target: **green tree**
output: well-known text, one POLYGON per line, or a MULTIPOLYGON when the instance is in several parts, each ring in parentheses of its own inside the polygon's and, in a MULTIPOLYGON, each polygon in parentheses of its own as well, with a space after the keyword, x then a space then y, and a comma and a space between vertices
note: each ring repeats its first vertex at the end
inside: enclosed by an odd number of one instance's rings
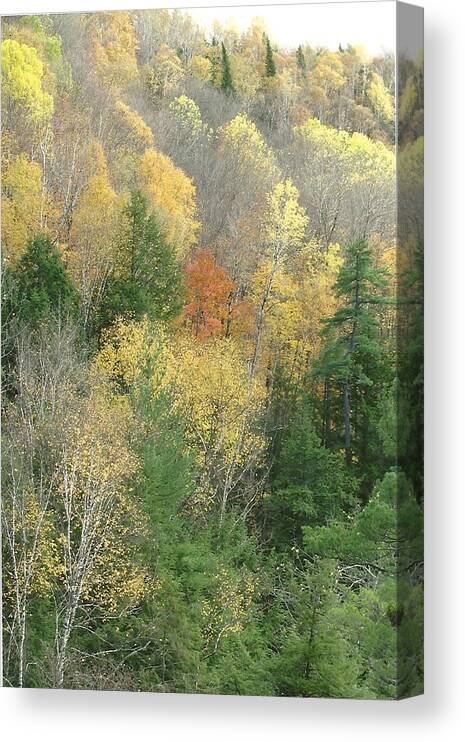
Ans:
POLYGON ((296 410, 293 417, 287 426, 287 431, 273 467, 273 491, 267 502, 266 513, 274 543, 281 548, 288 548, 292 544, 301 544, 302 527, 314 523, 326 523, 338 518, 353 507, 357 480, 346 468, 343 457, 338 453, 334 453, 323 446, 314 428, 308 405, 301 405, 296 410))
POLYGON ((272 77, 276 76, 276 67, 273 55, 273 52, 269 38, 267 35, 264 35, 265 51, 265 71, 266 77, 272 77))
POLYGON ((297 65, 303 75, 305 75, 307 68, 306 62, 303 50, 301 45, 299 45, 296 52, 296 57, 297 65))
POLYGON ((372 254, 365 242, 361 241, 347 247, 345 262, 341 268, 334 288, 341 305, 334 315, 325 322, 323 333, 325 343, 317 367, 317 373, 325 382, 325 394, 323 418, 323 438, 338 447, 341 441, 345 451, 346 464, 351 465, 354 457, 367 470, 370 464, 369 449, 373 447, 373 455, 377 456, 376 438, 374 434, 375 415, 383 383, 389 380, 390 371, 386 349, 381 343, 377 308, 384 301, 382 293, 386 286, 385 270, 374 267, 372 254), (334 427, 342 431, 342 439, 331 440, 334 427))
POLYGON ((62 258, 58 249, 51 241, 49 237, 41 234, 28 242, 25 250, 17 265, 11 270, 12 276, 8 282, 10 290, 7 294, 8 307, 7 314, 11 320, 15 319, 23 325, 36 327, 48 319, 61 317, 76 316, 78 305, 78 295, 65 268, 62 258))
POLYGON ((230 93, 234 92, 234 88, 233 83, 230 65, 229 56, 225 46, 222 41, 221 48, 221 64, 222 72, 221 85, 221 89, 226 93, 230 93))
POLYGON ((172 248, 166 241, 154 214, 149 212, 147 199, 141 191, 137 190, 131 194, 129 202, 123 211, 120 234, 118 240, 117 263, 111 277, 97 317, 97 328, 101 329, 111 324, 117 316, 127 315, 137 319, 146 314, 155 319, 166 321, 172 318, 180 311, 182 304, 181 276, 180 269, 172 248))

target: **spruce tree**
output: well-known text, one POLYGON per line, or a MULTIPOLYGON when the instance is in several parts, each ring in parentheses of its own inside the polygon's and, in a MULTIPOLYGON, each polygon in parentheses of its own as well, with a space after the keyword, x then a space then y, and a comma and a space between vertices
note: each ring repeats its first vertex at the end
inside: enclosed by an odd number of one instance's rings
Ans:
POLYGON ((12 272, 11 283, 12 289, 8 294, 8 300, 11 305, 7 310, 7 314, 24 325, 37 326, 45 320, 52 317, 65 317, 76 314, 78 306, 78 295, 67 272, 59 251, 52 243, 49 237, 43 234, 39 234, 27 244, 25 252, 12 272))
POLYGON ((127 315, 138 318, 145 314, 162 321, 169 320, 179 312, 182 305, 182 293, 180 268, 175 257, 173 249, 167 242, 158 224, 155 215, 149 212, 147 199, 141 191, 137 190, 131 194, 129 202, 123 211, 122 226, 118 241, 118 263, 108 283, 106 294, 102 302, 97 320, 97 328, 100 329, 112 323, 116 316, 127 315))
MULTIPOLYGON (((317 374, 325 380, 324 438, 329 442, 329 431, 338 427, 342 430, 342 441, 331 441, 337 449, 342 442, 345 453, 346 463, 350 466, 354 457, 368 469, 369 448, 373 445, 374 434, 373 429, 375 416, 383 384, 389 380, 389 363, 381 343, 376 306, 383 302, 382 291, 386 285, 385 271, 374 267, 371 253, 366 243, 361 241, 348 247, 345 262, 341 269, 335 285, 335 292, 340 301, 340 306, 332 317, 326 321, 323 336, 325 343, 317 368, 317 374)), ((378 448, 375 443, 374 453, 378 448)))
POLYGON ((222 41, 221 48, 221 55, 222 71, 221 88, 224 92, 228 94, 234 92, 234 88, 233 83, 230 66, 229 56, 225 46, 222 41))
POLYGON ((302 46, 299 45, 297 49, 296 55, 297 65, 300 70, 301 70, 302 74, 305 74, 307 69, 305 57, 303 51, 302 46))
POLYGON ((276 66, 274 61, 272 48, 268 36, 264 35, 265 47, 265 71, 266 77, 272 77, 276 76, 276 66))

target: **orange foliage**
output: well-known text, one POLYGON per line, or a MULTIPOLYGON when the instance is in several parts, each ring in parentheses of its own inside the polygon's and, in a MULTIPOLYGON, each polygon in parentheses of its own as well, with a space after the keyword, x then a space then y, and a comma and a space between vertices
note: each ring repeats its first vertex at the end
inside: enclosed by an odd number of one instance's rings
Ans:
POLYGON ((229 336, 233 320, 237 319, 244 313, 245 303, 238 301, 236 286, 225 269, 217 263, 213 254, 208 250, 204 249, 197 253, 196 258, 186 267, 187 279, 188 301, 184 309, 184 319, 195 335, 200 340, 204 340, 212 336, 224 334, 229 336))

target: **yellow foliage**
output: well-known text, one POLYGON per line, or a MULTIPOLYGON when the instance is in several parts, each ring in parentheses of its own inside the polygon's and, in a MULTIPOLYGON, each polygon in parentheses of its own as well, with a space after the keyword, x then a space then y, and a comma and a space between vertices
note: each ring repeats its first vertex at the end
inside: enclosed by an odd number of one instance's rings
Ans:
POLYGON ((367 94, 375 112, 381 119, 388 123, 392 123, 394 118, 394 106, 392 97, 386 88, 382 79, 377 73, 373 73, 371 81, 368 87, 367 94))
MULTIPOLYGON (((303 249, 289 270, 282 267, 275 273, 268 298, 264 337, 264 352, 268 365, 274 366, 273 359, 278 360, 280 364, 295 381, 299 381, 308 370, 310 359, 318 356, 321 342, 320 331, 321 321, 335 312, 337 302, 332 289, 343 261, 339 245, 332 245, 323 254, 315 243, 309 243, 303 249)), ((260 266, 253 280, 251 290, 251 302, 255 307, 259 308, 270 273, 271 265, 268 260, 260 266)))
POLYGON ((8 98, 23 105, 29 113, 33 121, 37 122, 50 118, 53 111, 53 97, 43 89, 44 66, 38 54, 36 49, 13 39, 6 39, 2 44, 2 58, 1 62, 2 74, 2 92, 4 116, 8 108, 6 103, 8 98))
POLYGON ((38 163, 32 162, 22 154, 9 162, 3 173, 2 184, 3 188, 2 207, 2 242, 5 259, 10 262, 16 262, 21 256, 26 246, 27 241, 32 238, 40 231, 46 231, 48 221, 54 214, 52 204, 46 192, 43 188, 41 167, 38 163))
POLYGON ((207 461, 220 458, 229 465, 241 465, 252 455, 259 455, 264 449, 264 439, 256 426, 262 412, 265 399, 265 389, 261 381, 249 382, 247 366, 236 343, 232 339, 215 338, 208 342, 200 344, 190 337, 181 337, 173 342, 170 376, 174 381, 175 407, 185 415, 187 426, 187 437, 199 454, 199 463, 203 466, 207 461))
POLYGON ((274 154, 268 146, 254 123, 244 114, 239 114, 220 130, 223 151, 231 153, 238 168, 246 173, 251 169, 259 174, 263 180, 278 176, 278 169, 274 154))
POLYGON ((94 157, 94 174, 80 195, 74 211, 70 239, 69 266, 83 297, 85 306, 97 298, 103 282, 114 261, 115 236, 117 227, 120 201, 109 181, 105 157, 101 146, 97 143, 93 149, 94 157))
POLYGON ((247 98, 252 100, 257 93, 262 83, 262 79, 259 74, 257 69, 250 64, 250 60, 246 58, 243 54, 233 54, 231 57, 231 70, 234 82, 234 86, 236 90, 247 98))
POLYGON ((13 601, 16 594, 22 594, 29 599, 33 597, 45 597, 51 594, 54 580, 63 573, 55 531, 50 513, 44 512, 38 501, 37 492, 24 489, 21 494, 20 502, 13 502, 8 491, 3 494, 5 527, 16 545, 14 556, 15 560, 14 569, 12 559, 5 560, 3 567, 3 592, 4 600, 13 601), (12 529, 7 528, 11 525, 12 529))
POLYGON ((298 203, 298 190, 289 179, 278 183, 275 187, 266 197, 266 211, 262 226, 262 238, 272 254, 276 254, 279 257, 297 248, 302 242, 309 221, 305 211, 298 203))
POLYGON ((211 62, 208 58, 198 55, 194 55, 191 60, 190 67, 191 74, 199 79, 204 82, 208 82, 211 78, 212 70, 212 66, 211 62))
POLYGON ((93 53, 97 72, 106 84, 112 88, 119 89, 123 88, 136 78, 138 71, 136 52, 137 48, 137 40, 130 12, 104 12, 93 14, 92 19, 91 37, 93 53))
POLYGON ((152 206, 156 211, 159 217, 161 226, 165 234, 167 241, 175 247, 179 256, 184 256, 189 248, 195 243, 200 224, 196 219, 195 186, 187 175, 173 164, 170 158, 153 149, 147 149, 142 157, 138 171, 138 178, 140 187, 147 195, 152 206))
POLYGON ((173 361, 167 343, 167 338, 162 328, 151 323, 145 318, 139 322, 126 322, 121 319, 116 322, 104 335, 101 349, 95 360, 95 368, 115 385, 130 388, 134 388, 143 370, 147 368, 152 368, 152 383, 155 395, 169 383, 168 366, 172 367, 173 361))
POLYGON ((186 136, 194 138, 206 130, 206 126, 203 124, 199 107, 192 99, 184 95, 181 95, 173 100, 168 107, 170 111, 185 130, 186 136))
POLYGON ((318 61, 312 74, 312 79, 318 86, 324 90, 325 94, 330 90, 337 90, 344 85, 344 72, 343 63, 341 59, 341 55, 334 52, 326 51, 318 57, 318 61))
POLYGON ((166 43, 162 43, 153 60, 152 67, 149 73, 148 81, 150 86, 156 94, 162 96, 176 88, 177 85, 184 76, 184 70, 181 61, 175 52, 166 43))
POLYGON ((82 574, 81 600, 92 603, 113 614, 121 604, 136 604, 145 593, 148 583, 145 575, 133 558, 135 536, 141 536, 144 531, 144 521, 130 495, 131 490, 128 484, 138 469, 138 463, 128 444, 134 421, 127 401, 110 393, 107 385, 95 374, 92 379, 90 394, 84 399, 71 399, 72 411, 68 418, 62 435, 61 454, 56 485, 71 531, 64 529, 58 539, 62 547, 64 570, 63 579, 66 584, 75 584, 78 575, 82 574))
POLYGON ((348 167, 353 182, 368 181, 374 178, 384 178, 395 175, 395 154, 380 141, 374 141, 363 134, 356 132, 352 134, 326 126, 315 118, 310 118, 302 125, 295 128, 295 133, 303 138, 317 150, 319 161, 328 160, 337 156, 341 171, 339 177, 344 178, 343 166, 348 167))
POLYGON ((120 115, 130 135, 131 140, 134 144, 152 147, 154 143, 153 132, 140 115, 121 100, 116 101, 116 110, 120 115))

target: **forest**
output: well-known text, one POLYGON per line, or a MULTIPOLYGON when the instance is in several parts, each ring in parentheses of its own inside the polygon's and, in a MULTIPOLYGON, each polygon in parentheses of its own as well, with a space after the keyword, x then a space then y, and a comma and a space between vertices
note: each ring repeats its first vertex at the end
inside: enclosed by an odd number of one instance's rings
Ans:
POLYGON ((393 51, 370 57, 357 43, 334 50, 303 43, 295 49, 280 48, 257 17, 245 31, 217 22, 209 34, 186 12, 160 10, 8 17, 2 22, 2 520, 3 682, 7 686, 280 696, 395 699, 422 692, 423 521, 422 508, 422 275, 423 61, 405 60, 398 71, 399 107, 395 107, 396 67, 393 51))

